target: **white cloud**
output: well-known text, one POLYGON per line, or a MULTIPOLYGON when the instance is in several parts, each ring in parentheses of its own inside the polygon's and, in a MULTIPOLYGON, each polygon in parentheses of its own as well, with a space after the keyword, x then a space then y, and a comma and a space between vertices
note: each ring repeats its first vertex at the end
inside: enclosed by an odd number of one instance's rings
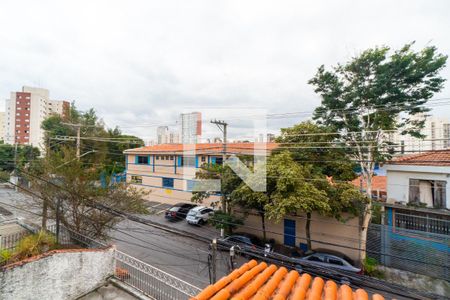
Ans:
MULTIPOLYGON (((320 102, 307 82, 320 64, 332 65, 345 61, 357 53, 372 46, 384 44, 397 48, 415 39, 418 48, 433 43, 444 53, 450 53, 449 18, 450 1, 387 1, 136 1, 1 1, 0 6, 0 93, 6 99, 10 91, 17 90, 23 85, 39 85, 50 89, 53 98, 75 100, 81 109, 94 107, 109 125, 123 125, 125 131, 146 136, 153 134, 154 127, 128 127, 139 124, 174 123, 177 114, 187 107, 237 106, 264 108, 272 112, 310 111, 320 102)), ((292 124, 299 119, 290 119, 283 122, 268 123, 273 127, 292 124)), ((437 97, 450 97, 450 91, 448 87, 437 97)), ((449 108, 438 111, 443 116, 450 113, 449 108)), ((448 67, 442 74, 448 79, 450 74, 448 67)))

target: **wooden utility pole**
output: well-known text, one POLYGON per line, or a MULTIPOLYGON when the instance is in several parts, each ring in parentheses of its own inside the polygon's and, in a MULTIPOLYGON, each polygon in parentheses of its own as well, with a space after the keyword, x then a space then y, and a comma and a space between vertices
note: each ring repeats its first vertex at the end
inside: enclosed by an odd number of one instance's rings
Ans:
POLYGON ((80 124, 64 123, 62 123, 62 124, 75 127, 77 128, 77 132, 76 147, 76 157, 79 161, 80 160, 80 156, 81 142, 81 127, 84 125, 80 124))

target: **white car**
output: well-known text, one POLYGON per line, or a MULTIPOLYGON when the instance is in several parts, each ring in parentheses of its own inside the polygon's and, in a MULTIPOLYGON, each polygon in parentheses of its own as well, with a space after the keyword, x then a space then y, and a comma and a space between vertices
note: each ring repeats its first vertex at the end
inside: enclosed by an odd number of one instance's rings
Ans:
POLYGON ((212 208, 203 206, 198 206, 196 207, 191 209, 188 213, 186 219, 189 224, 200 225, 205 224, 208 220, 214 213, 214 211, 212 208))

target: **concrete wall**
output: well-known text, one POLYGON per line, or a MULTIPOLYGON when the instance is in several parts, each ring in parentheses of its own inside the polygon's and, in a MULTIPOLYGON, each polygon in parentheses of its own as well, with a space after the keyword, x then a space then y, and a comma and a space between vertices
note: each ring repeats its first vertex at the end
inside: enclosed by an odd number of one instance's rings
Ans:
POLYGON ((10 300, 25 299, 30 300, 37 299, 56 300, 75 299, 96 288, 105 282, 107 278, 113 275, 114 271, 114 248, 110 248, 105 250, 95 249, 57 250, 13 264, 4 267, 0 272, 0 299, 5 300, 10 300))
MULTIPOLYGON (((344 254, 356 262, 359 261, 359 251, 354 249, 360 248, 359 237, 359 221, 357 217, 352 218, 343 223, 331 218, 323 217, 313 212, 311 226, 311 239, 318 242, 312 242, 312 249, 324 249, 333 250, 344 254)), ((249 214, 244 221, 244 226, 234 230, 237 232, 247 232, 262 237, 262 231, 261 218, 255 214, 249 214)), ((266 224, 267 238, 275 240, 279 244, 284 244, 284 220, 277 222, 270 220, 266 220, 266 224)), ((305 231, 306 217, 301 215, 297 216, 292 215, 284 219, 295 220, 296 230, 296 247, 301 243, 306 244, 306 235, 305 231)), ((242 215, 242 213, 236 212, 237 215, 242 215)))
POLYGON ((387 175, 387 203, 403 202, 407 203, 409 200, 409 179, 432 180, 447 181, 446 190, 446 207, 450 209, 450 167, 422 166, 390 165, 386 165, 387 175))

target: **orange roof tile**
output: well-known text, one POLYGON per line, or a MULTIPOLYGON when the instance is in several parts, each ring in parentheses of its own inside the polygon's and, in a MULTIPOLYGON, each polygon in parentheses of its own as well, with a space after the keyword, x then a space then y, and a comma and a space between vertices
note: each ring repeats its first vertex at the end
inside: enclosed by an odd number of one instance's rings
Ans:
MULTIPOLYGON (((201 143, 199 144, 163 144, 151 146, 147 146, 143 147, 125 150, 124 153, 181 153, 194 150, 198 153, 221 153, 223 150, 223 143, 201 143)), ((251 154, 255 150, 262 150, 269 151, 273 150, 278 147, 278 143, 226 143, 227 152, 239 154, 251 154)))
MULTIPOLYGON (((312 276, 306 273, 301 274, 293 270, 289 272, 286 268, 273 265, 268 266, 264 261, 258 264, 255 260, 251 260, 221 279, 215 283, 207 287, 191 300, 244 300, 248 299, 257 300, 267 300, 271 299, 276 300, 298 299, 319 300, 360 300, 369 299, 368 293, 362 289, 358 289, 354 291, 347 285, 338 286, 334 281, 330 280, 326 281, 319 277, 312 278, 312 276)), ((383 296, 376 294, 372 296, 372 300, 384 300, 383 296)))
MULTIPOLYGON (((385 176, 373 176, 372 179, 372 190, 375 191, 380 190, 378 191, 384 192, 382 191, 386 192, 387 181, 387 177, 385 176)), ((351 183, 355 186, 359 188, 360 186, 360 180, 361 176, 357 177, 359 178, 354 179, 351 183)), ((367 188, 366 187, 366 184, 364 180, 363 181, 363 189, 367 188)))
POLYGON ((410 155, 406 155, 392 160, 386 164, 405 165, 413 165, 436 166, 450 166, 450 148, 445 150, 441 150, 429 151, 423 153, 410 155))

